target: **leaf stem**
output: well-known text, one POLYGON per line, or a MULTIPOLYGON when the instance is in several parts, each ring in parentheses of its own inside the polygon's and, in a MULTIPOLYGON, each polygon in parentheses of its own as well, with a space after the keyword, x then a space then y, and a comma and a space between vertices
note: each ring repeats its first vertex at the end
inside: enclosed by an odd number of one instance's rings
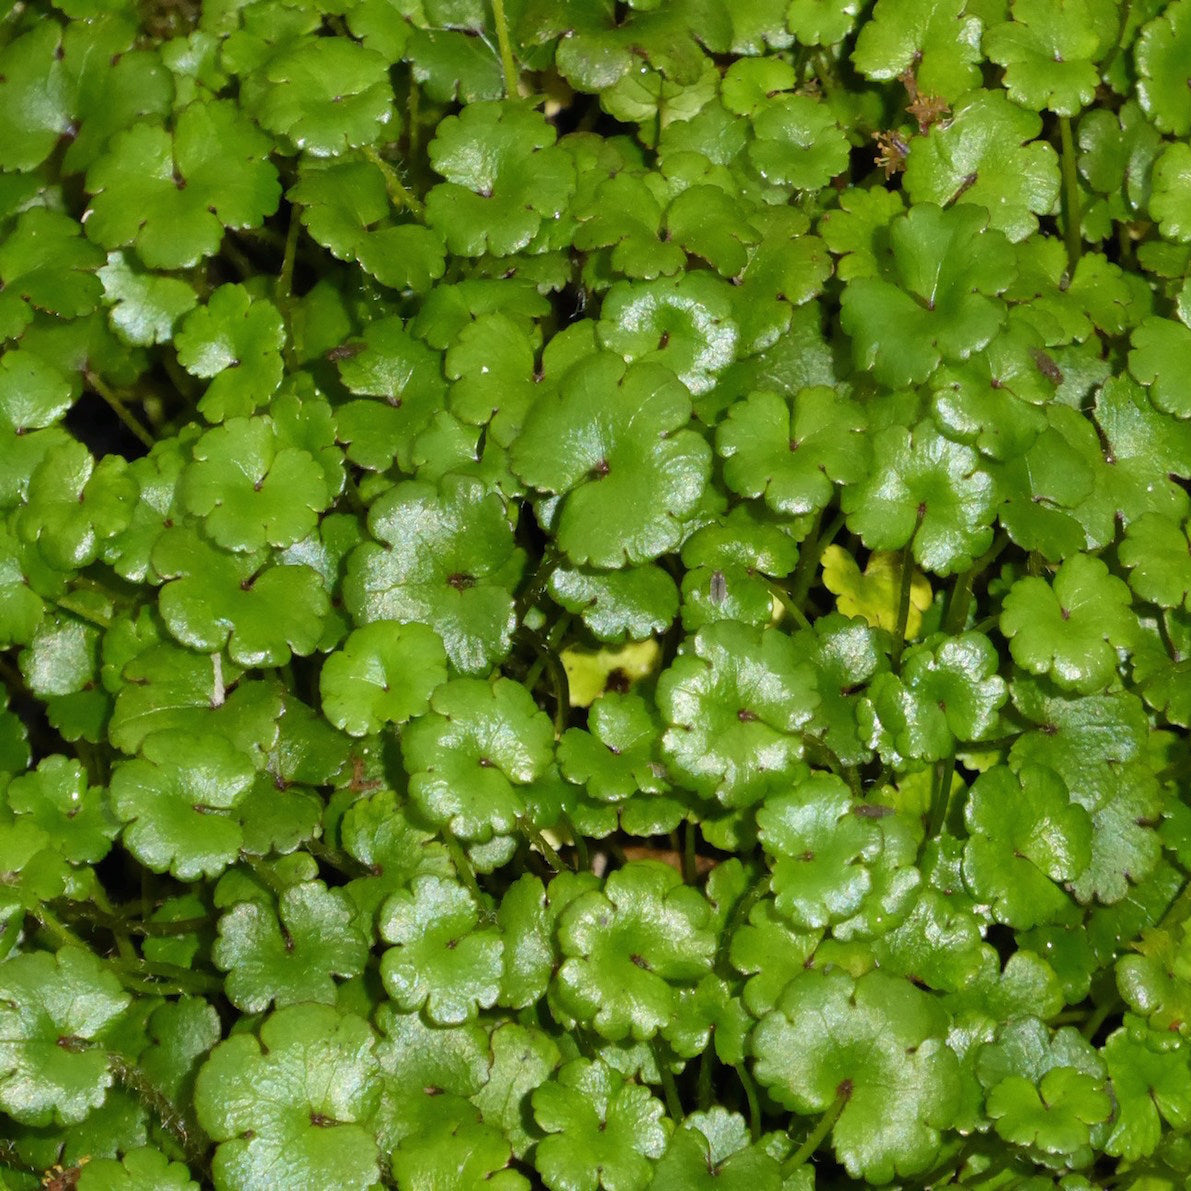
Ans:
POLYGON ((852 1094, 852 1080, 845 1080, 839 1085, 835 1099, 832 1104, 824 1113, 814 1128, 801 1145, 782 1167, 783 1177, 789 1177, 811 1157, 831 1132, 852 1094))
POLYGON ((892 668, 895 673, 899 670, 901 656, 904 649, 909 613, 914 558, 913 547, 915 539, 924 519, 925 508, 920 506, 914 530, 902 550, 900 565, 897 617, 890 659, 892 668))
POLYGON ((283 352, 287 367, 292 371, 296 371, 298 363, 295 356, 292 335, 292 299, 293 281, 298 242, 301 229, 298 205, 290 206, 290 214, 283 254, 283 258, 275 289, 276 302, 282 317, 286 337, 283 352))
POLYGON ((682 875, 685 884, 696 885, 698 877, 696 851, 696 828, 694 822, 688 819, 682 825, 683 840, 682 863, 682 875))
POLYGON ((84 375, 87 387, 103 399, 129 431, 148 449, 152 449, 156 440, 150 432, 131 412, 120 397, 93 371, 87 370, 84 375))
POLYGON ((655 1061, 658 1067, 662 1087, 668 1114, 676 1126, 681 1125, 685 1117, 674 1076, 667 1063, 664 1048, 659 1038, 654 1036, 651 1045, 655 1061))
POLYGON ((180 1147, 186 1161, 193 1169, 192 1173, 201 1171, 205 1164, 207 1139, 197 1125, 191 1125, 184 1114, 146 1075, 142 1070, 123 1056, 115 1053, 108 1053, 108 1066, 114 1077, 160 1120, 163 1127, 180 1147))
POLYGON ((697 1088, 696 1093, 698 1106, 701 1111, 706 1111, 711 1107, 713 1098, 713 1078, 716 1059, 714 1047, 710 1039, 702 1054, 697 1077, 697 1088))
POLYGON ((975 561, 969 570, 958 575, 949 597, 942 624, 943 632, 954 635, 962 631, 967 621, 975 581, 986 571, 1009 544, 1008 535, 1002 531, 997 537, 988 551, 975 561))
POLYGON ((366 146, 363 150, 365 157, 381 171, 390 198, 396 206, 406 208, 419 222, 425 217, 424 205, 405 186, 398 172, 389 162, 385 160, 374 146, 366 146))
POLYGON ((1067 282, 1072 279, 1081 256, 1082 248, 1081 221, 1082 217, 1077 166, 1070 116, 1059 116, 1059 125, 1061 149, 1064 209, 1064 230, 1068 261, 1067 282))
POLYGON ((779 602, 787 614, 798 623, 801 628, 807 629, 811 628, 809 620, 795 601, 785 585, 779 581, 769 577, 759 575, 772 594, 779 602))
POLYGON ((744 1092, 748 1106, 750 1135, 753 1142, 759 1141, 762 1133, 762 1121, 758 1094, 755 1083, 744 1062, 735 1068, 744 1092))
POLYGON ((804 606, 825 550, 838 534, 845 524, 845 518, 842 513, 838 514, 824 531, 820 532, 824 513, 820 511, 811 531, 801 544, 798 561, 790 580, 789 595, 800 609, 804 606))
POLYGON ((533 824, 527 816, 520 816, 517 821, 518 828, 532 846, 538 849, 555 873, 561 872, 569 867, 540 831, 533 824))
POLYGON ((954 745, 951 752, 943 761, 936 762, 931 785, 931 802, 927 833, 927 839, 933 839, 941 833, 948 817, 948 811, 956 761, 956 750, 954 745))
POLYGON ((859 776, 854 767, 845 767, 838 754, 820 738, 804 733, 801 737, 805 749, 812 753, 817 753, 822 762, 838 777, 847 782, 853 795, 858 798, 863 797, 859 776))
POLYGON ((504 0, 492 0, 493 16, 498 43, 507 98, 516 98, 519 93, 519 77, 512 49, 504 3, 504 0))
POLYGON ((1086 1020, 1080 1031, 1083 1038, 1090 1041, 1095 1035, 1108 1017, 1121 1009, 1122 1003, 1119 998, 1114 997, 1096 1009, 1086 1020))
POLYGON ((486 911, 490 911, 492 907, 491 899, 480 887, 473 867, 458 839, 450 831, 444 830, 442 836, 457 874, 481 908, 486 911))
POLYGON ((561 822, 570 834, 576 853, 576 870, 589 871, 591 867, 591 860, 586 839, 575 827, 569 816, 564 812, 561 817, 561 822))

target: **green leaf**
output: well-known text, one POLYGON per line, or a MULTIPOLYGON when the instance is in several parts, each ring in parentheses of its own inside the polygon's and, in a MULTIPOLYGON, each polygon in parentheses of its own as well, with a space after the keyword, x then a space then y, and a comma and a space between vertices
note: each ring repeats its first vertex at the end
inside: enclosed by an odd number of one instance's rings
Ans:
POLYGON ((865 77, 879 81, 893 81, 909 69, 913 71, 920 92, 951 100, 979 84, 981 22, 978 16, 966 13, 966 0, 878 0, 870 21, 862 28, 852 55, 853 64, 865 77))
POLYGON ((586 569, 559 567, 552 572, 547 588, 552 599, 568 611, 579 614, 588 630, 600 641, 617 643, 642 640, 664 632, 674 620, 678 610, 678 593, 671 575, 659 566, 646 565, 617 571, 603 572, 586 569))
POLYGON ((849 918, 857 912, 874 885, 870 869, 878 862, 884 847, 884 834, 878 820, 857 814, 847 787, 841 779, 828 773, 814 773, 797 784, 790 793, 767 799, 757 816, 759 838, 771 858, 771 883, 777 911, 798 931, 816 930, 849 918))
POLYGON ((563 1066, 556 1078, 539 1086, 531 1096, 535 1121, 548 1134, 537 1145, 535 1162, 549 1191, 642 1191, 650 1184, 655 1162, 665 1149, 668 1134, 662 1105, 645 1087, 627 1082, 603 1062, 577 1059, 563 1066))
POLYGON ((754 629, 728 620, 703 627, 658 681, 658 707, 669 726, 663 738, 663 750, 669 764, 684 783, 704 796, 715 796, 727 807, 749 806, 800 773, 803 748, 801 731, 819 702, 811 669, 800 657, 789 638, 774 629, 754 629))
POLYGON ((416 622, 404 625, 380 621, 353 631, 340 650, 326 660, 320 676, 320 689, 324 714, 335 726, 356 737, 375 733, 386 723, 402 723, 428 709, 431 692, 447 679, 446 656, 440 639, 434 631, 416 622))
POLYGON ((1061 919, 1071 904, 1059 885, 1081 877, 1091 862, 1092 822, 1085 810, 1069 798, 1067 787, 1056 773, 1041 766, 1025 765, 1015 774, 999 766, 980 775, 969 792, 964 813, 969 835, 964 854, 964 878, 975 894, 990 905, 995 918, 1019 930, 1061 919))
POLYGON ((322 470, 309 453, 284 443, 271 419, 236 417, 203 435, 193 447, 193 460, 182 473, 178 493, 182 507, 202 520, 205 532, 215 543, 228 551, 252 552, 268 546, 287 547, 309 535, 331 498, 322 470))
POLYGON ((1184 0, 1178 0, 1158 13, 1142 30, 1135 47, 1135 58, 1138 70, 1137 95, 1146 113, 1160 131, 1182 137, 1191 131, 1191 94, 1186 85, 1186 63, 1191 52, 1191 5, 1184 0))
POLYGON ((1094 61, 1102 47, 1090 5, 1084 0, 1011 0, 1012 20, 994 25, 985 32, 982 47, 990 59, 1005 68, 1004 80, 1009 99, 1018 105, 1038 111, 1047 109, 1069 118, 1093 101, 1099 77, 1094 61))
POLYGON ((1103 1050, 1117 1109, 1112 1131, 1105 1144, 1105 1152, 1133 1161, 1149 1156, 1158 1146, 1165 1122, 1181 1130, 1191 1116, 1191 1066, 1187 1064, 1186 1043, 1176 1035, 1149 1030, 1133 1016, 1127 1015, 1122 1025, 1107 1038, 1103 1050))
POLYGON ((532 408, 512 449, 511 464, 522 480, 543 491, 563 496, 557 530, 558 542, 576 564, 602 567, 646 562, 677 547, 684 534, 683 519, 693 511, 704 490, 710 468, 710 451, 700 435, 686 428, 692 414, 689 394, 666 370, 655 365, 627 366, 613 355, 600 354, 567 372, 557 392, 542 395, 532 408))
POLYGON ((240 115, 231 101, 190 104, 177 118, 173 134, 145 122, 116 135, 103 155, 87 171, 86 185, 92 196, 86 227, 87 235, 106 249, 134 246, 141 259, 152 268, 176 269, 190 266, 218 252, 225 228, 254 228, 276 210, 281 191, 274 166, 266 159, 271 142, 240 115))
POLYGON ((225 989, 229 1000, 242 1011, 252 1013, 302 1002, 335 1003, 336 985, 333 976, 345 978, 357 975, 363 970, 369 944, 353 919, 349 901, 340 890, 328 890, 322 882, 313 881, 290 886, 279 895, 276 911, 257 902, 240 902, 220 918, 218 935, 211 952, 214 964, 228 973, 225 989))
POLYGON ((335 156, 347 149, 373 144, 393 124, 392 90, 388 75, 389 62, 379 53, 341 37, 298 39, 272 56, 242 85, 241 95, 245 108, 263 128, 285 138, 293 150, 319 157, 335 156))
POLYGON ((724 480, 732 490, 746 497, 762 497, 773 511, 788 516, 817 512, 830 502, 839 484, 856 483, 872 465, 862 410, 824 386, 801 391, 790 401, 771 392, 760 392, 733 406, 717 430, 716 451, 725 459, 724 480))
POLYGON ((1133 953, 1124 955, 1116 965, 1116 983, 1121 996, 1134 1012, 1145 1018, 1152 1030, 1185 1034, 1191 1015, 1191 985, 1187 982, 1191 969, 1191 934, 1185 922, 1171 929, 1145 928, 1131 947, 1133 953))
POLYGON ((903 179, 905 190, 914 202, 974 204, 988 209, 991 227, 1003 233, 1012 242, 1021 241, 1038 229, 1038 216, 1049 214, 1058 198, 1060 184, 1058 158, 1051 145, 1037 138, 1042 126, 1040 118, 1014 105, 1010 98, 997 91, 977 91, 957 103, 950 119, 933 124, 924 137, 914 139, 903 179))
POLYGON ((612 1042, 627 1038, 647 1040, 670 1023, 677 1009, 677 986, 695 981, 710 968, 714 952, 714 936, 707 926, 711 911, 702 894, 685 886, 674 869, 657 862, 638 860, 610 875, 603 890, 587 892, 569 904, 558 922, 558 939, 563 961, 557 973, 553 994, 568 1012, 612 1042))
POLYGON ((656 1191, 779 1191, 782 1185, 778 1161, 759 1145, 751 1144, 747 1125, 740 1115, 717 1106, 709 1111, 691 1113, 673 1133, 650 1186, 656 1191))
POLYGON ((207 544, 190 529, 174 528, 163 534, 152 551, 152 566, 165 582, 158 600, 160 613, 171 634, 184 645, 210 653, 226 648, 232 659, 242 665, 284 665, 292 654, 309 655, 319 642, 329 599, 318 574, 306 565, 267 566, 258 554, 227 554, 207 544))
POLYGON ((73 104, 69 86, 60 58, 61 26, 51 20, 37 24, 7 44, 0 56, 0 120, 7 131, 0 152, 0 169, 32 172, 48 158, 62 135, 68 131, 73 104))
POLYGON ((422 482, 401 482, 372 504, 367 522, 374 540, 357 547, 349 557, 344 585, 344 600, 357 622, 388 620, 404 623, 420 622, 434 628, 444 643, 450 663, 463 674, 484 673, 508 652, 515 623, 511 588, 521 575, 524 554, 516 547, 503 500, 474 480, 457 477, 446 479, 438 489, 422 482))
POLYGON ((1132 333, 1133 350, 1129 354, 1129 372, 1142 384, 1148 387, 1151 400, 1158 409, 1179 418, 1191 418, 1191 402, 1186 395, 1188 391, 1187 353, 1191 343, 1191 329, 1178 322, 1156 317, 1146 318, 1132 333))
POLYGON ((499 996, 503 943, 497 931, 480 927, 479 909, 470 893, 454 881, 428 875, 415 878, 409 890, 396 892, 381 909, 379 927, 382 938, 396 945, 382 955, 381 972, 387 992, 405 1010, 422 1009, 434 1024, 453 1025, 474 1019, 478 1008, 489 1008, 499 996))
POLYGON ((139 347, 169 342, 180 319, 194 309, 198 296, 188 283, 176 278, 153 273, 137 268, 126 252, 108 252, 106 265, 95 272, 102 285, 104 302, 109 308, 109 319, 113 328, 127 342, 139 347))
POLYGON ((543 775, 552 756, 553 726, 523 686, 503 677, 491 684, 481 679, 456 679, 438 688, 430 698, 431 713, 415 720, 402 734, 402 756, 410 778, 410 796, 420 812, 432 822, 465 839, 485 842, 494 835, 510 835, 527 809, 525 788, 543 775))
POLYGON ((1158 221, 1161 233, 1167 240, 1183 243, 1191 240, 1191 205, 1188 201, 1188 192, 1191 187, 1191 148, 1181 142, 1166 146, 1156 160, 1152 177, 1152 192, 1149 206, 1152 214, 1158 221))
POLYGON ((180 1162, 172 1162, 159 1150, 147 1146, 128 1151, 122 1159, 98 1158, 80 1169, 76 1186, 82 1191, 179 1191, 198 1191, 199 1185, 191 1179, 189 1170, 180 1162))
POLYGON ((945 209, 924 201, 893 222, 889 232, 892 255, 876 276, 850 279, 842 296, 841 324, 852 338, 856 366, 871 371, 878 381, 893 388, 925 381, 942 360, 963 360, 987 345, 1004 322, 1005 308, 996 298, 1013 279, 1012 253, 1003 235, 995 229, 987 212, 965 204, 945 209))
POLYGON ((938 1002, 906 981, 875 970, 855 979, 839 968, 805 970, 788 985, 775 1010, 761 1019, 753 1034, 752 1047, 757 1078, 780 1104, 802 1115, 823 1114, 841 1097, 845 1102, 831 1134, 836 1155, 852 1177, 873 1185, 928 1171, 939 1155, 942 1131, 953 1122, 959 1083, 959 1062, 943 1041, 948 1019, 938 1002))
POLYGON ((432 166, 446 181, 431 189, 426 198, 427 221, 444 236, 450 252, 468 256, 507 255, 524 250, 547 219, 556 219, 564 209, 575 186, 574 168, 568 155, 554 145, 555 132, 540 114, 512 101, 501 103, 480 102, 467 105, 459 116, 448 117, 440 125, 428 149, 432 166))
POLYGON ((671 280, 664 278, 650 282, 617 282, 609 290, 602 303, 597 331, 601 346, 622 356, 626 362, 664 363, 695 397, 709 392, 718 377, 736 358, 740 330, 735 322, 730 285, 706 272, 692 272, 671 280))
POLYGON ((1017 1145, 1029 1147, 1048 1155, 1072 1157, 1088 1152, 1092 1126, 1107 1120, 1112 1112, 1112 1104, 1101 1080, 1069 1067, 1054 1067, 1047 1072, 1036 1086, 1022 1076, 1010 1076, 998 1083, 988 1094, 987 1113, 993 1118, 998 1136, 1017 1145))
POLYGON ((5 801, 19 822, 34 825, 45 834, 47 843, 65 859, 76 864, 95 864, 107 855, 119 827, 106 804, 101 789, 89 786, 85 772, 78 763, 59 754, 43 759, 34 770, 14 778, 5 791, 5 801))
POLYGON ((29 479, 26 506, 19 511, 14 525, 24 541, 36 544, 40 554, 50 566, 65 572, 83 567, 97 560, 106 543, 128 526, 137 488, 122 457, 108 454, 97 461, 82 443, 72 442, 50 448, 29 479))
POLYGON ((480 1110, 484 1120, 502 1130, 513 1146, 513 1151, 519 1158, 540 1135, 533 1125, 530 1098, 533 1092, 547 1080, 559 1064, 560 1052, 555 1039, 539 1030, 507 1022, 492 1032, 492 1074, 483 1088, 472 1096, 472 1101, 480 1110))
POLYGON ((1145 513, 1127 527, 1125 539, 1119 547, 1120 562, 1130 571, 1129 584, 1138 595, 1164 608, 1177 609, 1191 601, 1191 547, 1186 523, 1181 525, 1156 513, 1145 513))
POLYGON ((886 672, 876 676, 859 708, 859 720, 871 743, 885 759, 899 765, 905 757, 923 761, 943 761, 959 742, 969 743, 989 737, 997 723, 997 713, 1009 694, 1004 680, 996 673, 999 659, 989 639, 977 633, 965 633, 932 646, 925 644, 906 652, 898 676, 886 672))
POLYGON ((1041 578, 1029 577, 1018 580, 1003 601, 1000 623, 1001 631, 1008 638, 1015 662, 1035 674, 1048 675, 1062 687, 1086 694, 1104 689, 1115 677, 1118 662, 1117 649, 1128 649, 1137 634, 1137 619, 1130 606, 1131 596, 1125 582, 1110 574, 1104 562, 1090 555, 1077 555, 1062 563, 1051 585, 1041 578))
POLYGON ((912 555, 922 568, 943 576, 966 569, 991 543, 996 487, 976 452, 939 435, 928 422, 910 430, 894 425, 874 436, 873 453, 877 464, 865 478, 843 490, 841 503, 850 527, 871 550, 886 551, 900 549, 912 541, 912 555))
POLYGON ((0 966, 0 1108, 16 1121, 29 1126, 76 1125, 102 1104, 112 1079, 104 1042, 131 1001, 114 975, 104 969, 98 959, 76 947, 63 947, 55 954, 31 952, 9 957, 0 966))
POLYGON ((206 306, 193 310, 183 319, 175 338, 179 363, 194 376, 212 380, 197 408, 209 422, 218 422, 249 415, 266 403, 282 381, 281 349, 286 338, 279 311, 268 301, 254 301, 242 285, 223 285, 212 294, 206 306))
POLYGON ((259 1037, 242 1032, 217 1045, 199 1073, 194 1097, 199 1122, 217 1145, 212 1163, 213 1178, 223 1187, 259 1187, 284 1182, 364 1191, 378 1183, 377 1147, 370 1127, 380 1094, 379 1071, 374 1053, 375 1038, 366 1021, 328 1006, 300 1005, 277 1011, 261 1025, 259 1037))
POLYGON ((752 126, 754 137, 748 148, 749 160, 763 180, 769 184, 803 190, 818 190, 847 168, 849 147, 847 139, 830 106, 805 95, 783 95, 766 102, 754 115, 752 126))
POLYGON ((191 737, 174 731, 153 733, 142 741, 140 757, 120 763, 113 771, 110 787, 112 807, 117 817, 125 823, 124 843, 137 859, 156 872, 170 871, 178 879, 188 881, 219 875, 237 856, 243 836, 238 823, 228 814, 247 793, 254 775, 251 764, 226 738, 213 736, 191 737))
POLYGON ((99 305, 101 286, 94 272, 102 262, 104 254, 80 236, 80 224, 68 217, 40 207, 23 213, 0 247, 0 330, 6 339, 15 339, 33 319, 37 311, 75 318, 90 313, 99 305))

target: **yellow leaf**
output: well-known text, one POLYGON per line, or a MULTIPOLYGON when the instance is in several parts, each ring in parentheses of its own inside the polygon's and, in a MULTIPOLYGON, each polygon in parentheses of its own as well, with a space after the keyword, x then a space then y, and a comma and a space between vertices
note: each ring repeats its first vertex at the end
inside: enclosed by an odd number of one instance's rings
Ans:
MULTIPOLYGON (((838 545, 830 545, 823 555, 823 583, 836 597, 836 607, 842 615, 863 617, 872 626, 893 632, 896 628, 901 565, 900 552, 873 552, 863 574, 851 555, 838 545)), ((907 640, 915 639, 920 631, 923 612, 930 606, 933 594, 929 580, 915 567, 911 574, 910 605, 906 631, 907 640)))
POLYGON ((572 647, 563 651, 561 659, 568 678, 571 707, 587 707, 610 687, 609 680, 613 679, 612 689, 624 689, 653 672, 660 656, 660 646, 656 640, 650 639, 640 642, 632 642, 618 648, 594 650, 572 647))

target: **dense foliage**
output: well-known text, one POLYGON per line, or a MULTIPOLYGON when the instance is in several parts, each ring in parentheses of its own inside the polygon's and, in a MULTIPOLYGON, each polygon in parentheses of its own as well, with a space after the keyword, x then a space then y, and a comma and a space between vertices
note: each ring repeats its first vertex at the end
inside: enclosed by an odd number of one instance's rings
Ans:
POLYGON ((1191 1176, 1191 147, 1191 0, 83 0, 28 0, 0 21, 0 662, 8 693, 0 721, 0 1183, 9 1188, 480 1191, 784 1191, 867 1186, 1175 1190, 1191 1176))

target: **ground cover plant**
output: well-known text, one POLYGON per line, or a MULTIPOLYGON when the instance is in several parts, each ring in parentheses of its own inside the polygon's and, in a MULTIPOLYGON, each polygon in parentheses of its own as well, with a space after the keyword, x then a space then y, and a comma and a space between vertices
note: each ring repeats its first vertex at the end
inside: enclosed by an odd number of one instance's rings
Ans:
POLYGON ((143 0, 32 0, 0 21, 0 670, 0 1181, 6 1188, 481 1191, 809 1191, 812 1187, 1183 1188, 1191 1175, 1191 501, 1191 0, 143 0))

